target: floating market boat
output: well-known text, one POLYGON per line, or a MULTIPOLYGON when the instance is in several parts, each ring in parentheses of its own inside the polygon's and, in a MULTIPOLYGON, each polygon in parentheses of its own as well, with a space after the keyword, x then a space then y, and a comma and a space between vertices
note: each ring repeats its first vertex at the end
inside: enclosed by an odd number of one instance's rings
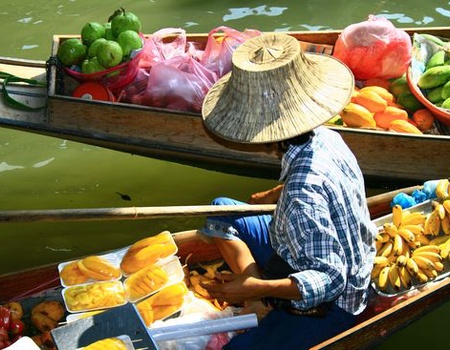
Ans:
MULTIPOLYGON (((350 329, 318 345, 313 349, 357 349, 374 347, 382 342, 395 332, 410 324, 449 300, 450 296, 450 279, 446 277, 409 290, 405 293, 388 295, 375 292, 371 294, 368 308, 361 314, 357 325, 350 329)), ((0 276, 0 304, 11 300, 22 301, 53 291, 62 289, 56 263, 0 276)), ((221 258, 220 253, 214 243, 196 230, 173 233, 178 249, 177 254, 184 263, 188 258, 189 264, 213 261, 221 258)), ((115 211, 93 212, 90 216, 85 213, 76 212, 71 216, 62 215, 54 210, 47 212, 38 211, 33 219, 28 220, 24 217, 22 221, 55 220, 103 220, 108 216, 112 219, 134 219, 123 215, 115 211)), ((420 187, 415 186, 373 196, 367 199, 372 219, 379 223, 391 213, 390 203, 393 197, 400 192, 409 194, 420 187)), ((194 207, 152 208, 143 209, 137 208, 138 218, 145 218, 175 215, 199 215, 214 214, 214 210, 210 206, 202 207, 194 207)), ((15 222, 20 219, 11 212, 0 212, 3 222, 7 216, 15 217, 15 222)), ((229 215, 237 212, 231 208, 227 208, 219 214, 226 214, 227 210, 229 215)), ((261 208, 256 206, 262 213, 275 209, 266 206, 261 208)), ((37 212, 31 210, 27 215, 32 216, 37 212)), ((243 208, 238 209, 242 214, 243 208)))
MULTIPOLYGON (((2 89, 4 97, 0 102, 0 126, 81 142, 114 150, 230 173, 274 178, 279 174, 280 162, 275 155, 268 153, 264 145, 237 144, 219 139, 204 128, 200 113, 184 112, 120 102, 102 101, 71 96, 68 87, 74 82, 51 62, 25 60, 3 57, 0 61, 0 71, 43 82, 46 86, 10 81, 2 89), (23 106, 11 107, 11 100, 18 100, 23 106)), ((435 177, 447 176, 450 154, 447 149, 450 138, 450 127, 438 121, 435 133, 419 135, 403 134, 383 131, 335 126, 327 126, 340 133, 355 154, 367 179, 383 179, 418 182, 435 177)), ((288 32, 302 42, 328 47, 330 53, 341 31, 288 32)), ((411 36, 415 33, 427 33, 450 39, 450 27, 440 28, 415 28, 405 29, 411 36)), ((204 47, 207 41, 207 34, 188 34, 188 40, 204 47)), ((55 36, 52 57, 56 56, 56 49, 61 41, 72 36, 55 36)))

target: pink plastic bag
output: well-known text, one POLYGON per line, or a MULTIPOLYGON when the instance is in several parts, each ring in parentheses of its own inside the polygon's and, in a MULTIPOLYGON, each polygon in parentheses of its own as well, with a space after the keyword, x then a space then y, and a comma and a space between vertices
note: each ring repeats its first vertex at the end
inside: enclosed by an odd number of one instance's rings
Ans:
POLYGON ((209 31, 208 38, 201 62, 205 67, 214 72, 220 77, 231 71, 232 61, 231 63, 232 54, 236 48, 246 40, 253 37, 261 35, 261 32, 257 30, 249 30, 247 29, 242 32, 236 30, 225 26, 221 26, 209 31), (219 32, 223 32, 223 37, 215 37, 214 35, 219 32))
POLYGON ((370 15, 366 21, 359 23, 353 24, 345 28, 339 36, 335 45, 333 56, 344 62, 352 71, 356 80, 366 80, 372 78, 382 78, 386 79, 399 77, 405 73, 411 60, 411 52, 412 46, 411 39, 405 31, 397 28, 386 18, 370 15))
POLYGON ((206 94, 218 78, 217 75, 201 65, 198 61, 188 54, 180 55, 159 63, 152 67, 149 74, 147 88, 142 97, 142 104, 155 107, 166 108, 176 110, 199 112, 206 94))
POLYGON ((145 40, 144 52, 142 54, 140 61, 140 67, 149 68, 160 62, 183 54, 186 52, 187 46, 186 31, 180 28, 165 28, 155 32, 145 40))

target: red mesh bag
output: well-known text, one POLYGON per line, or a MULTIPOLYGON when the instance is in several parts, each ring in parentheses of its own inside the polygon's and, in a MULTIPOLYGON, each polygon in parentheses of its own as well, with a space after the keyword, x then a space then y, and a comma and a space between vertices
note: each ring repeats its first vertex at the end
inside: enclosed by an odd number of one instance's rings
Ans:
POLYGON ((399 77, 405 73, 411 60, 411 54, 412 46, 411 39, 405 31, 397 28, 386 18, 370 15, 366 21, 350 25, 344 29, 337 39, 334 50, 333 56, 339 59, 347 65, 352 71, 356 80, 366 80, 372 78, 382 78, 387 79, 399 77))

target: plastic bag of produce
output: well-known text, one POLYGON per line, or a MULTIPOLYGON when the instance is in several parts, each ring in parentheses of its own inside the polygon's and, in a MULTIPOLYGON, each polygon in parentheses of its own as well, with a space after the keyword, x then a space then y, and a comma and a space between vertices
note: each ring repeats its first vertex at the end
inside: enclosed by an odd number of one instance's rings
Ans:
POLYGON ((191 56, 199 60, 203 54, 203 50, 198 50, 193 43, 187 41, 185 29, 177 28, 164 28, 155 32, 146 39, 144 48, 140 62, 140 67, 149 68, 160 62, 188 53, 191 56))
POLYGON ((231 70, 232 62, 231 63, 232 54, 236 48, 246 40, 253 37, 261 35, 260 31, 252 29, 247 29, 242 32, 235 29, 224 26, 220 26, 212 30, 208 33, 208 38, 201 62, 205 67, 214 72, 220 77, 227 73, 231 70), (216 35, 220 32, 224 34, 221 36, 216 35))
POLYGON ((386 18, 370 15, 366 21, 350 25, 345 28, 339 36, 336 42, 333 56, 344 62, 353 72, 356 80, 366 80, 372 78, 384 78, 386 79, 399 77, 405 73, 411 60, 411 54, 412 46, 411 39, 405 31, 397 28, 386 18))
POLYGON ((206 94, 218 78, 216 74, 206 68, 190 55, 186 54, 181 56, 177 56, 159 63, 152 67, 149 74, 147 88, 142 97, 142 104, 150 106, 185 111, 199 112, 206 94))

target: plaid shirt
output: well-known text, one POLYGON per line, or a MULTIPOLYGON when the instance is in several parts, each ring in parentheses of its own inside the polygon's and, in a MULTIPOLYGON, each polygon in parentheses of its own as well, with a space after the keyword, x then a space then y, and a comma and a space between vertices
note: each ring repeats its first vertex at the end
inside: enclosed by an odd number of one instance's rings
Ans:
POLYGON ((307 143, 297 146, 291 145, 282 160, 281 180, 285 185, 277 206, 270 234, 272 246, 281 257, 297 272, 289 276, 295 279, 302 297, 301 301, 292 301, 293 307, 303 310, 311 308, 325 302, 334 302, 340 307, 350 313, 355 314, 362 312, 367 304, 368 287, 375 254, 374 238, 376 233, 376 226, 371 222, 366 202, 364 180, 356 159, 338 134, 323 127, 315 129, 315 136, 307 143))

